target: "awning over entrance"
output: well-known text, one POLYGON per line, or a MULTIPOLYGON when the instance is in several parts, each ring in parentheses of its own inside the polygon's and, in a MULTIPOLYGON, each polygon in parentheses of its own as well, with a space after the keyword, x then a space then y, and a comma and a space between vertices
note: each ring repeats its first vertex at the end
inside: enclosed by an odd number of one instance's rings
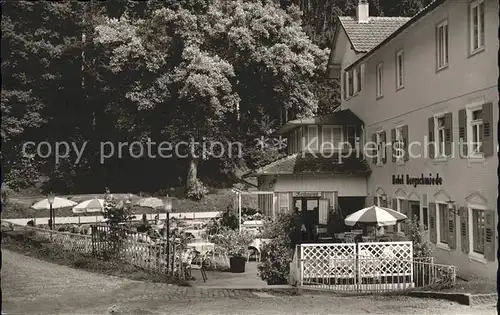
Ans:
POLYGON ((366 160, 360 159, 355 156, 349 157, 343 157, 339 159, 338 155, 331 157, 321 155, 323 154, 303 153, 297 153, 273 162, 265 166, 244 175, 243 177, 257 177, 263 175, 313 175, 317 174, 336 175, 350 175, 366 177, 372 172, 366 160))

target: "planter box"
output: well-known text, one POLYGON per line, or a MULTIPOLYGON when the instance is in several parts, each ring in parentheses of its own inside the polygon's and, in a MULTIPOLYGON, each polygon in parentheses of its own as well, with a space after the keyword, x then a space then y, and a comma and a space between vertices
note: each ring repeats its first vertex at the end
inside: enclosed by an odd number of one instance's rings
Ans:
POLYGON ((230 271, 234 273, 244 273, 245 271, 246 259, 243 257, 230 257, 229 262, 230 260, 230 271))

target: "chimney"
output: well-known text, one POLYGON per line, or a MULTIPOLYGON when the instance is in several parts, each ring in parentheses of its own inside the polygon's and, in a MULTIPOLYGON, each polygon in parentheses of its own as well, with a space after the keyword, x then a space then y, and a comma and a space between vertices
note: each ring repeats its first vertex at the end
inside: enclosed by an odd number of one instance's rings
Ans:
POLYGON ((359 0, 357 10, 357 17, 358 23, 368 23, 369 21, 369 5, 367 0, 359 0))

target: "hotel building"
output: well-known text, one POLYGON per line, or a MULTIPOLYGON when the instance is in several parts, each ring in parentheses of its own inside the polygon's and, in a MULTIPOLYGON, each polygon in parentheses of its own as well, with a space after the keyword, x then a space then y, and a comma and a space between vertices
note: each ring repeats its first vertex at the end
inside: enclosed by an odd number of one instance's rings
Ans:
MULTIPOLYGON (((279 132, 288 138, 289 156, 253 172, 248 176, 257 176, 260 190, 274 191, 276 197, 259 196, 262 208, 269 212, 287 211, 295 207, 310 212, 319 225, 325 224, 328 209, 340 208, 345 215, 372 204, 390 207, 417 219, 425 238, 431 242, 437 263, 458 265, 460 277, 495 277, 497 270, 496 254, 498 241, 496 229, 498 218, 496 206, 498 185, 497 170, 498 73, 497 60, 498 45, 499 3, 493 0, 456 1, 436 0, 412 18, 392 17, 370 17, 367 1, 359 0, 356 17, 339 17, 329 64, 329 76, 341 79, 342 93, 341 109, 329 115, 288 121, 279 132), (339 158, 346 148, 328 147, 322 144, 348 142, 356 149, 348 158, 339 158), (373 141, 376 150, 367 153, 365 145, 373 141), (333 156, 314 156, 316 152, 332 152, 333 156)), ((404 240, 408 231, 403 223, 387 229, 396 237, 404 240)))

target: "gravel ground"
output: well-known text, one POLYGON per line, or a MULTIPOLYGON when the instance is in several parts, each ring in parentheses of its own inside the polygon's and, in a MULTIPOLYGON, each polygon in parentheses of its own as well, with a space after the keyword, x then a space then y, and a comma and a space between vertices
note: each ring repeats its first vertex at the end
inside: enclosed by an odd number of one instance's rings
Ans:
POLYGON ((8 314, 168 314, 387 314, 496 314, 496 309, 494 305, 473 308, 446 301, 400 297, 337 297, 325 295, 280 296, 271 294, 255 293, 248 291, 198 289, 161 284, 155 284, 99 275, 39 260, 6 250, 2 250, 2 279, 3 313, 8 314))

